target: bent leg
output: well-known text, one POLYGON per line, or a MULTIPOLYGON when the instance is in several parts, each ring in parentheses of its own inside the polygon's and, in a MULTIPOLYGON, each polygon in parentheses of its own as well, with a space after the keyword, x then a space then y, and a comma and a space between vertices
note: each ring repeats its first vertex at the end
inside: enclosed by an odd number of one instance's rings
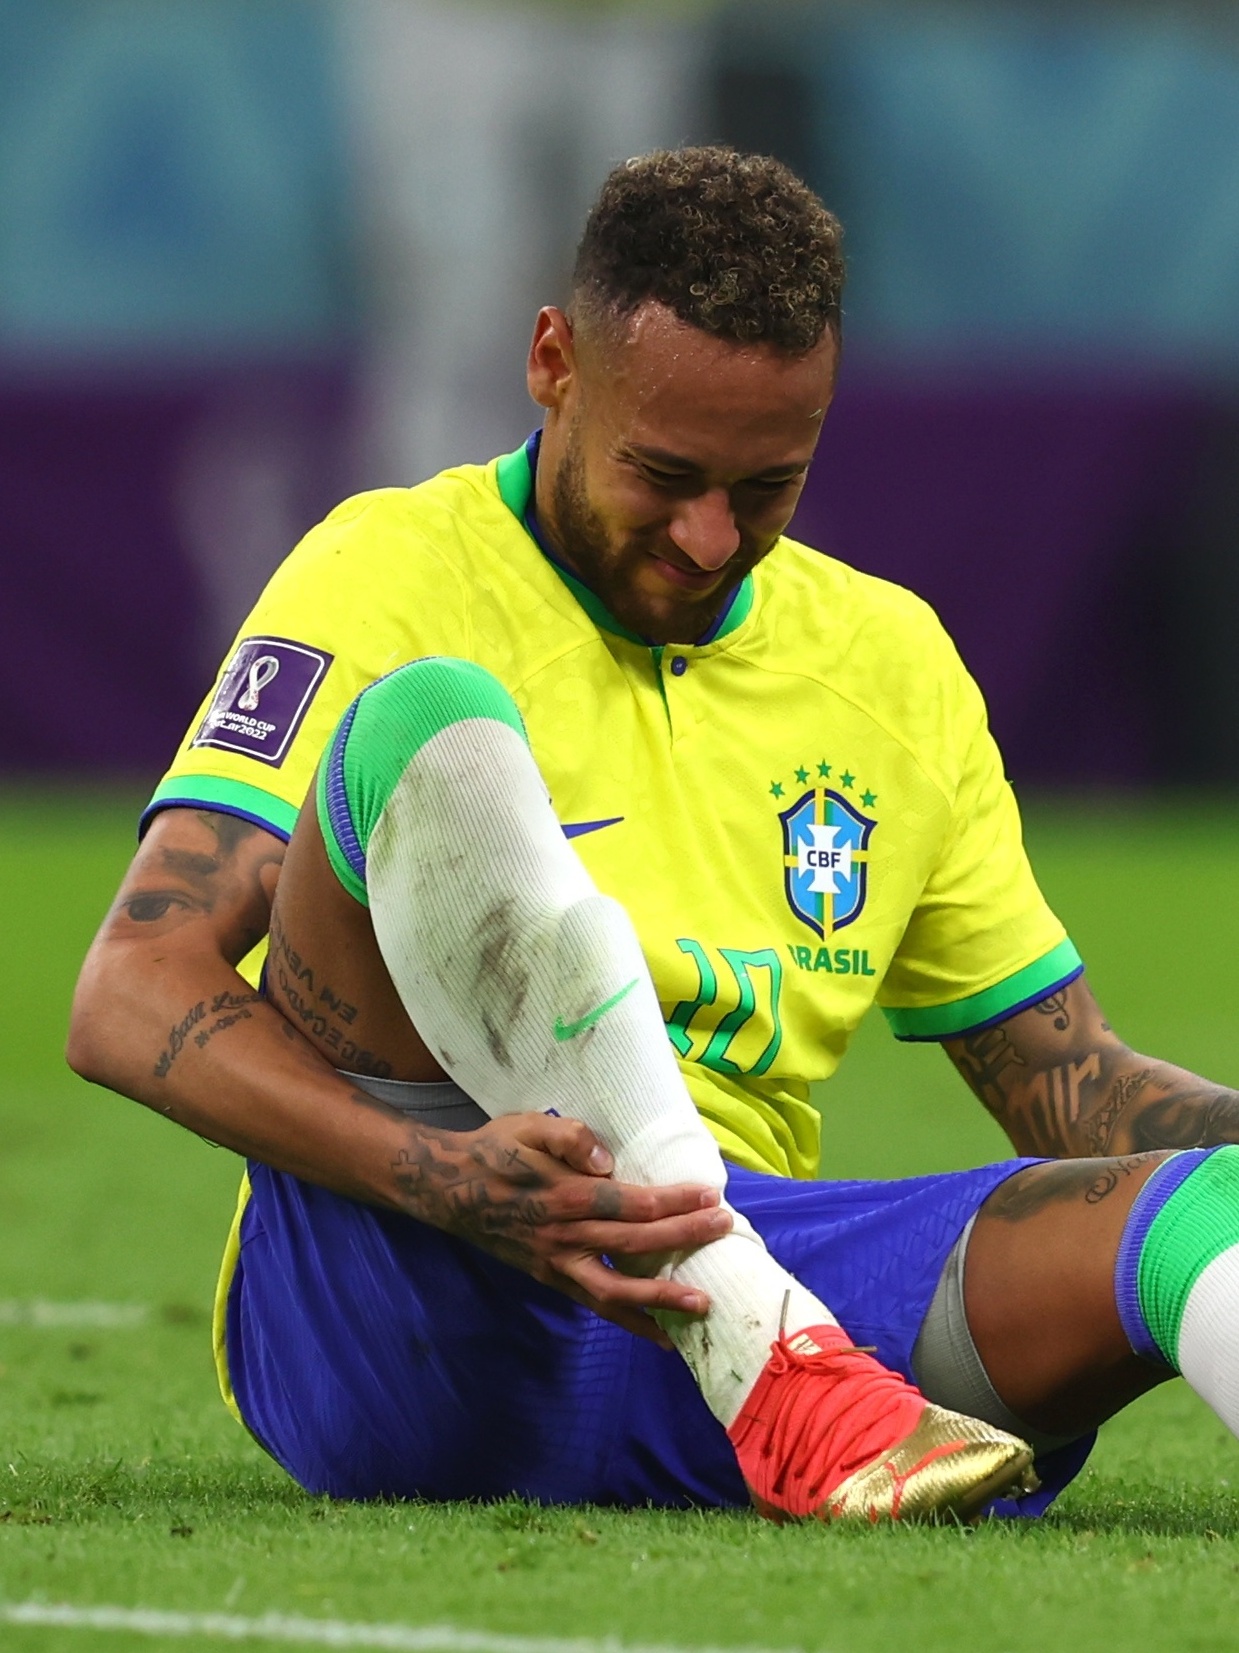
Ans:
MULTIPOLYGON (((426 1077, 430 1058, 493 1116, 540 1107, 582 1119, 611 1150, 624 1181, 726 1183, 722 1161, 680 1078, 635 933, 620 906, 596 890, 556 822, 513 703, 494 678, 464 661, 417 661, 370 686, 347 712, 320 766, 316 806, 322 849, 343 892, 368 913, 390 984, 422 1043, 402 1045, 399 1065, 408 1077, 426 1077)), ((855 1349, 820 1299, 774 1259, 751 1226, 736 1212, 733 1233, 695 1251, 666 1258, 659 1272, 704 1291, 713 1306, 705 1322, 668 1318, 666 1326, 717 1418, 727 1426, 751 1486, 778 1509, 798 1513, 855 1511, 960 1509, 997 1475, 1015 1480, 1029 1459, 1023 1443, 963 1419, 937 1415, 915 1390, 855 1349)), ((384 1017, 395 1037, 390 993, 384 1017)))
MULTIPOLYGON (((491 1116, 533 1110, 552 1111, 585 1121, 612 1153, 619 1179, 648 1185, 684 1181, 724 1187, 724 1164, 681 1079, 637 938, 621 906, 597 891, 554 816, 514 703, 494 677, 466 661, 434 658, 412 663, 367 688, 346 714, 319 768, 315 811, 304 811, 288 855, 272 929, 276 1002, 297 1009, 297 965, 329 957, 335 993, 356 992, 347 1007, 372 1076, 423 1080, 448 1075, 491 1116)), ((746 1221, 737 1215, 733 1232, 698 1252, 666 1258, 661 1271, 704 1291, 714 1305, 709 1332, 701 1322, 673 1320, 667 1327, 718 1416, 729 1424, 764 1364, 785 1313, 789 1332, 834 1323, 828 1310, 775 1263, 746 1221)))

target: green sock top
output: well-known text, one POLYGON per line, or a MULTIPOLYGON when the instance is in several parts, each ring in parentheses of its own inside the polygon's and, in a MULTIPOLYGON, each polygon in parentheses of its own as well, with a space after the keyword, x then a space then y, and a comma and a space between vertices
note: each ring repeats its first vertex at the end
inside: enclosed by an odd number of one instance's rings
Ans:
POLYGON ((456 722, 480 718, 506 723, 528 742, 520 713, 510 695, 492 674, 474 663, 450 657, 430 657, 409 663, 366 687, 345 712, 320 763, 316 783, 317 813, 329 859, 343 887, 362 905, 368 905, 365 863, 370 837, 402 774, 418 751, 436 735, 456 722))
POLYGON ((1239 1146, 1226 1146, 1208 1154, 1168 1197, 1151 1224, 1140 1251, 1137 1274, 1139 1305, 1148 1331, 1168 1363, 1178 1369, 1178 1344, 1183 1317, 1191 1291, 1202 1273, 1222 1253, 1239 1243, 1239 1146))

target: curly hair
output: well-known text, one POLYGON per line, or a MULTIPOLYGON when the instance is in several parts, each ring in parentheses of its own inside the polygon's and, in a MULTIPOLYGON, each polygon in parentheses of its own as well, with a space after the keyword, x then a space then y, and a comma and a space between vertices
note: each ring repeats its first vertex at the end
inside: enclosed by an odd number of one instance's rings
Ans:
POLYGON ((805 355, 829 329, 839 336, 844 269, 841 226, 813 192, 783 164, 771 158, 710 146, 660 150, 628 160, 610 172, 589 214, 577 252, 573 276, 573 307, 596 319, 622 324, 647 300, 664 304, 682 321, 718 337, 746 343, 765 342, 790 355, 805 355))

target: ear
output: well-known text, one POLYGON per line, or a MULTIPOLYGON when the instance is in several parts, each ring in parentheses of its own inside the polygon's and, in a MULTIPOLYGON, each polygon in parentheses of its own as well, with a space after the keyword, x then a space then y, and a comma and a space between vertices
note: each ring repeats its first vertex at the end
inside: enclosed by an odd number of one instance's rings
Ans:
POLYGON ((527 385, 532 399, 545 409, 559 410, 576 375, 576 365, 572 325, 566 314, 555 306, 545 306, 538 313, 527 361, 527 385))

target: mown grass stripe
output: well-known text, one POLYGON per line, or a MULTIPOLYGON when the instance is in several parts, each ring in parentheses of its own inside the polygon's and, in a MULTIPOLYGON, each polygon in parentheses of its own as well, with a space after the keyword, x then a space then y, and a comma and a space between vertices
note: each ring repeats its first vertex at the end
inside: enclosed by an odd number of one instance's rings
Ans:
POLYGON ((118 1329, 136 1328, 145 1325, 149 1317, 149 1306, 141 1303, 114 1303, 102 1301, 85 1301, 77 1302, 35 1299, 31 1300, 0 1300, 0 1326, 16 1326, 58 1330, 79 1328, 118 1329))
POLYGON ((67 1604, 26 1603, 0 1606, 0 1622, 18 1626, 114 1631, 153 1636, 196 1636, 235 1641, 262 1640, 344 1648, 379 1648, 401 1653, 763 1653, 756 1649, 679 1648, 646 1644, 628 1644, 614 1638, 543 1638, 464 1630, 448 1626, 422 1627, 310 1619, 273 1613, 255 1617, 218 1613, 189 1613, 111 1606, 80 1607, 67 1604))

